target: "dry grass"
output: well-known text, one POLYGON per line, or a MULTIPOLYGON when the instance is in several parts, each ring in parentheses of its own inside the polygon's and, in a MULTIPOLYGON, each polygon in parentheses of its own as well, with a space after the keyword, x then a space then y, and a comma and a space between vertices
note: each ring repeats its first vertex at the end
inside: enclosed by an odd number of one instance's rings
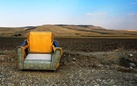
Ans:
POLYGON ((16 35, 14 34, 18 34, 24 32, 26 30, 23 28, 0 28, 0 37, 10 37, 16 35))
POLYGON ((27 37, 30 30, 31 31, 50 31, 54 33, 55 37, 85 37, 83 38, 88 37, 101 37, 106 38, 104 37, 110 38, 108 37, 115 38, 119 37, 124 38, 122 37, 129 38, 127 37, 132 38, 137 38, 137 31, 133 31, 121 30, 108 30, 100 27, 89 25, 85 26, 87 25, 82 26, 84 25, 42 25, 44 26, 39 26, 32 29, 29 29, 32 27, 18 28, 0 28, 0 36, 5 37, 14 37, 19 34, 21 34, 20 38, 21 37, 27 37))

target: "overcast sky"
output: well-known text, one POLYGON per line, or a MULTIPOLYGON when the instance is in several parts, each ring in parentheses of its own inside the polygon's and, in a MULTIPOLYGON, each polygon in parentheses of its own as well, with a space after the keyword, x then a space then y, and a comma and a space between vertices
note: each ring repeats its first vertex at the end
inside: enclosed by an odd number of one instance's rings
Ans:
POLYGON ((109 29, 133 29, 137 30, 137 0, 0 0, 0 27, 23 26, 37 25, 50 24, 76 24, 93 25, 100 26, 109 29))

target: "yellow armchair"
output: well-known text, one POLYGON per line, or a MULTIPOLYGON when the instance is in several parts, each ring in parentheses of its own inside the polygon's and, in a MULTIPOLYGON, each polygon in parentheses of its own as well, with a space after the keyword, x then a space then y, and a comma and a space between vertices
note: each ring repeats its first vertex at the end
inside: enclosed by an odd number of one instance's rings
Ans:
POLYGON ((26 40, 18 47, 17 51, 18 61, 18 65, 20 70, 55 70, 59 67, 59 63, 62 55, 62 48, 60 47, 59 46, 57 41, 54 41, 53 34, 52 32, 30 32, 27 40, 26 40))

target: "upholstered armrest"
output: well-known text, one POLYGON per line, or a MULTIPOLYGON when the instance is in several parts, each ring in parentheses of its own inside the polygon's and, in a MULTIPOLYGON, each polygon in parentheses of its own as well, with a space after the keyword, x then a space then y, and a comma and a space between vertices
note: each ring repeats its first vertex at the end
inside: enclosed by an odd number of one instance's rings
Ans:
POLYGON ((59 50, 61 55, 63 54, 62 49, 61 47, 55 47, 54 45, 52 46, 53 48, 54 53, 56 50, 59 50))
POLYGON ((26 54, 26 50, 29 46, 27 42, 27 40, 25 40, 20 44, 19 48, 21 48, 22 53, 21 51, 22 57, 21 59, 24 61, 25 56, 26 54))
POLYGON ((56 48, 54 54, 53 52, 52 56, 51 69, 54 70, 56 70, 58 68, 61 56, 61 51, 62 53, 61 48, 56 48))
POLYGON ((55 53, 56 50, 60 50, 62 56, 63 51, 62 53, 62 48, 60 47, 59 46, 58 42, 54 40, 53 44, 52 48, 53 46, 53 50, 55 53))
POLYGON ((24 43, 20 44, 20 45, 17 50, 17 53, 19 65, 18 64, 19 68, 19 69, 23 69, 23 62, 25 58, 25 54, 26 54, 25 50, 29 47, 28 44, 24 43))
POLYGON ((26 48, 30 47, 27 45, 22 46, 20 47, 22 51, 22 59, 24 62, 25 56, 28 52, 25 50, 29 50, 26 48))
POLYGON ((63 53, 62 50, 61 46, 60 48, 59 46, 57 42, 58 41, 54 41, 52 46, 53 48, 53 52, 54 50, 52 57, 52 62, 51 66, 52 70, 56 70, 57 69, 59 65, 60 59, 63 53))

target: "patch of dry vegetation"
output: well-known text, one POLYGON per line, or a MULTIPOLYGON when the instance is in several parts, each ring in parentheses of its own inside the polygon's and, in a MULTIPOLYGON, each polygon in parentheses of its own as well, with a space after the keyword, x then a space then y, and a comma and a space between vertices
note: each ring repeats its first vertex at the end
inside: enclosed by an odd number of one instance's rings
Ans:
POLYGON ((9 37, 13 36, 17 34, 22 34, 23 31, 24 33, 25 29, 26 28, 0 28, 0 37, 9 37))
POLYGON ((54 33, 55 35, 55 37, 112 37, 110 38, 115 37, 128 37, 137 38, 137 31, 133 31, 121 30, 110 30, 102 28, 102 27, 90 25, 43 25, 41 26, 34 27, 30 26, 32 27, 15 28, 0 28, 0 36, 3 37, 27 37, 29 32, 32 31, 50 31, 54 33))

